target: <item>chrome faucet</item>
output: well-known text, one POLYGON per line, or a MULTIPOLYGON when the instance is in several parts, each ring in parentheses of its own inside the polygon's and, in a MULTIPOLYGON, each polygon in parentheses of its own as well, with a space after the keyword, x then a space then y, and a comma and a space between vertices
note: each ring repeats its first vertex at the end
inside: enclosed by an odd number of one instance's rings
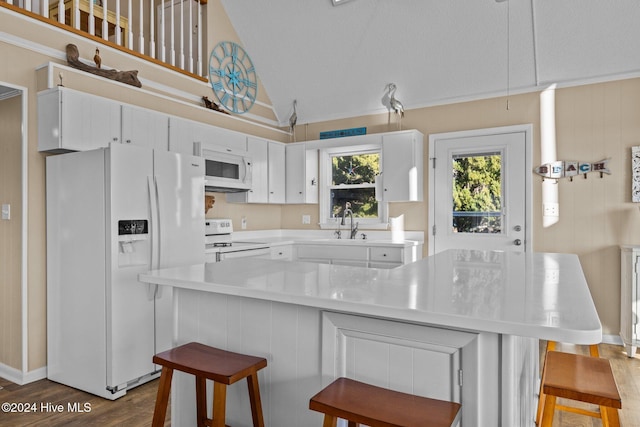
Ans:
POLYGON ((349 214, 350 220, 350 239, 355 239, 355 237, 358 231, 358 222, 356 222, 354 227, 353 217, 353 213, 351 209, 351 203, 346 201, 345 208, 343 211, 341 225, 345 225, 345 216, 349 214))

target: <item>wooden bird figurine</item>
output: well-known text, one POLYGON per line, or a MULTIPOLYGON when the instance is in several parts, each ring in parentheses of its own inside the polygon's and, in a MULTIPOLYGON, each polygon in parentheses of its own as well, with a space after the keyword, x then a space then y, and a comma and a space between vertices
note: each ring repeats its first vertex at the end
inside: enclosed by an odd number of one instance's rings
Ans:
POLYGON ((93 58, 97 68, 101 68, 101 58, 99 53, 99 49, 97 47, 95 53, 94 58, 93 58))
POLYGON ((297 122, 297 114, 296 110, 297 100, 293 100, 293 112, 289 119, 290 131, 292 134, 293 140, 295 143, 295 126, 297 122))

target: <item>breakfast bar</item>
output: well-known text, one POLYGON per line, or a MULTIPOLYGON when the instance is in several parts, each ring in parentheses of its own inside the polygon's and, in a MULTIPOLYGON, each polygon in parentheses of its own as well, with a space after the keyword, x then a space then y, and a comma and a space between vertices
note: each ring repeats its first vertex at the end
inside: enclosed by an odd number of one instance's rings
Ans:
MULTIPOLYGON (((308 409, 308 399, 336 378, 342 376, 412 394, 462 403, 461 426, 534 426, 540 339, 582 344, 600 343, 602 336, 601 325, 577 255, 548 253, 510 253, 494 251, 451 250, 393 269, 382 269, 252 258, 149 271, 138 278, 141 282, 173 287, 174 299, 174 345, 195 341, 223 349, 267 358, 268 366, 259 373, 265 421, 268 426, 291 427, 322 425, 322 416, 308 409)), ((177 374, 173 384, 172 417, 174 425, 195 425, 195 389, 192 377, 177 374)), ((236 426, 251 426, 251 413, 244 383, 228 389, 227 423, 236 426)))

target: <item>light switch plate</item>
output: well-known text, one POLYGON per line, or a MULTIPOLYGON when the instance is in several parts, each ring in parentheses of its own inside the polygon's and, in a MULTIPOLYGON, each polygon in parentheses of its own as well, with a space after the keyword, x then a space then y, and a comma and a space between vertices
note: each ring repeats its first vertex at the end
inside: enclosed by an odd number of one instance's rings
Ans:
POLYGON ((2 220, 10 220, 10 204, 2 204, 2 220))
POLYGON ((302 215, 302 224, 310 224, 310 215, 302 215))

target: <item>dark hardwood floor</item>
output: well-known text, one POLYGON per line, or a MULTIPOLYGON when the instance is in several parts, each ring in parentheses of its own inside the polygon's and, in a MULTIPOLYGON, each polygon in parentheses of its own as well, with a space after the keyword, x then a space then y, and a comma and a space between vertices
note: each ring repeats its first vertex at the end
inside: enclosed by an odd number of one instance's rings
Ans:
MULTIPOLYGON (((134 427, 151 425, 158 380, 142 385, 130 391, 123 397, 115 401, 109 401, 45 379, 22 386, 16 385, 0 378, 0 403, 8 403, 36 405, 37 411, 32 413, 8 413, 0 410, 0 426, 5 427, 40 426, 54 427, 61 426, 83 427, 92 426, 104 427, 115 426, 134 427), (80 413, 69 410, 69 405, 79 404, 80 409, 86 404, 90 405, 90 411, 80 413), (62 405, 62 412, 51 412, 57 405, 62 405), (42 404, 46 406, 48 402, 51 409, 47 412, 42 410, 42 404)), ((623 408, 620 412, 620 419, 623 427, 640 427, 640 354, 636 354, 635 358, 628 358, 622 347, 604 344, 600 348, 601 357, 608 358, 611 362, 616 380, 622 397, 623 408)), ((600 420, 562 412, 556 412, 553 427, 594 427, 603 425, 600 420)), ((560 344, 558 350, 571 352, 584 353, 585 348, 564 345, 560 344)), ((164 426, 170 426, 170 413, 168 413, 164 426)))
MULTIPOLYGON (((4 407, 0 414, 0 427, 42 426, 52 427, 63 426, 83 427, 94 426, 98 427, 121 426, 127 427, 150 426, 153 415, 158 380, 151 381, 132 390, 118 400, 110 401, 45 379, 21 386, 12 383, 0 378, 0 404, 29 405, 32 412, 21 411, 17 413, 5 412, 4 407), (86 411, 80 413, 77 408, 86 411), (62 408, 57 412, 53 411, 62 408)), ((168 410, 165 426, 170 426, 170 410, 168 410)))

